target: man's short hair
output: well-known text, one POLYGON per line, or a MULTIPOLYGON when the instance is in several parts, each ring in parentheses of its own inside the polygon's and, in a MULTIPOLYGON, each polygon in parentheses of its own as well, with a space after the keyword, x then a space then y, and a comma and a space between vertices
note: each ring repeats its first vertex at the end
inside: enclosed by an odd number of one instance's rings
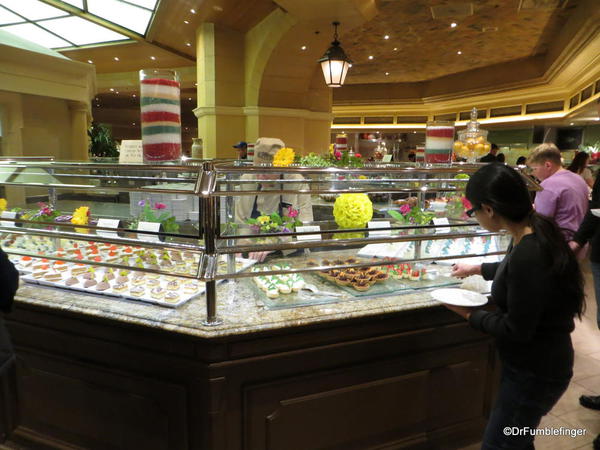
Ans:
POLYGON ((539 164, 544 162, 549 161, 557 165, 561 165, 561 155, 560 151, 555 144, 551 143, 545 143, 536 147, 530 154, 527 160, 527 164, 539 164))

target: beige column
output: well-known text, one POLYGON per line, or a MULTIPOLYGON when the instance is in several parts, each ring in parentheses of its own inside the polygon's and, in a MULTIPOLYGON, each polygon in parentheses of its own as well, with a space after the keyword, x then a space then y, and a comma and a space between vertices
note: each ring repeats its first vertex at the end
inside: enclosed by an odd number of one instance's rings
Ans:
POLYGON ((71 121, 71 138, 70 140, 71 148, 69 153, 74 161, 84 161, 88 160, 88 152, 89 142, 87 132, 89 125, 89 114, 88 107, 86 104, 79 102, 69 102, 69 109, 71 121))
POLYGON ((245 139, 245 120, 242 107, 244 103, 244 37, 242 33, 220 27, 211 23, 204 23, 197 29, 196 36, 197 60, 197 90, 198 106, 194 111, 198 121, 198 137, 203 138, 203 147, 204 157, 209 158, 235 157, 236 153, 232 146, 237 142, 245 139))

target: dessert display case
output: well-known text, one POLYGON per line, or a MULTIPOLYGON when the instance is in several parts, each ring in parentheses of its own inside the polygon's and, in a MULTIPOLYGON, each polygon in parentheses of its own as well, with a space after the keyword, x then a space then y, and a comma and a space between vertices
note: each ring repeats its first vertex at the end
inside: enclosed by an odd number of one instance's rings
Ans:
POLYGON ((203 250, 203 244, 198 227, 199 201, 194 191, 200 170, 199 166, 114 165, 87 163, 66 163, 51 161, 13 161, 0 161, 0 186, 3 186, 5 199, 0 226, 2 246, 22 274, 22 281, 154 303, 171 307, 179 306, 204 291, 204 283, 199 281, 203 250))
MULTIPOLYGON (((458 259, 493 260, 505 250, 508 241, 500 234, 486 232, 464 214, 467 202, 462 193, 469 174, 477 169, 476 165, 414 167, 386 164, 351 169, 258 167, 250 165, 206 162, 201 166, 153 166, 7 161, 0 163, 0 184, 5 188, 7 200, 0 224, 2 246, 29 282, 176 307, 207 291, 207 323, 218 324, 215 284, 230 278, 253 286, 259 303, 269 308, 285 308, 401 294, 424 289, 460 284, 449 276, 449 265, 458 259), (331 216, 313 220, 312 203, 320 195, 337 196, 331 216), (371 197, 386 195, 388 206, 374 210, 371 197), (257 254, 267 255, 265 261, 255 265, 257 254)), ((533 189, 535 183, 524 175, 533 189)))
MULTIPOLYGON (((288 168, 209 164, 202 175, 204 185, 213 187, 204 195, 221 206, 212 218, 216 224, 206 223, 205 229, 217 230, 214 235, 206 238, 215 244, 207 249, 207 257, 227 257, 228 262, 205 273, 206 279, 240 279, 253 285, 260 302, 271 309, 394 295, 425 289, 459 284, 459 280, 449 278, 450 265, 459 259, 467 261, 495 261, 505 250, 509 242, 505 235, 487 232, 464 213, 469 207, 463 193, 468 177, 480 166, 463 164, 448 166, 409 167, 405 165, 382 164, 353 169, 325 168, 288 168), (318 196, 337 196, 331 217, 322 220, 296 221, 318 196), (234 271, 235 254, 267 254, 265 261, 245 271, 234 271), (390 204, 374 213, 370 197, 386 193, 390 204), (262 204, 267 210, 260 210, 262 204)), ((523 173, 529 188, 537 189, 536 183, 523 173)))

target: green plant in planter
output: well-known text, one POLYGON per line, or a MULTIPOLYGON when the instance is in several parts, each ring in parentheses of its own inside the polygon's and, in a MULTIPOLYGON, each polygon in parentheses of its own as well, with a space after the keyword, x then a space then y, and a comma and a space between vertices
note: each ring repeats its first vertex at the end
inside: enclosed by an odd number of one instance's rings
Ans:
POLYGON ((88 135, 90 138, 89 154, 93 157, 118 157, 119 153, 115 140, 112 137, 110 129, 106 125, 93 122, 88 131, 88 135))

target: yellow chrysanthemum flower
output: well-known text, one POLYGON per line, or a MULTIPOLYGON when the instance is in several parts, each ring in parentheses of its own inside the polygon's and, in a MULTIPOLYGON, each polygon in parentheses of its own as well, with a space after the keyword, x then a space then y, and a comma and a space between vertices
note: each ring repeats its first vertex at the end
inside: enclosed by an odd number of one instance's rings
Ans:
POLYGON ((271 217, 263 215, 258 217, 257 220, 260 224, 265 224, 269 222, 271 217))
POLYGON ((0 198, 0 212, 5 211, 7 207, 7 200, 4 198, 0 198))
POLYGON ((340 228, 360 228, 365 226, 373 217, 373 210, 372 203, 366 194, 358 193, 354 194, 342 194, 336 199, 333 210, 334 219, 340 228))
POLYGON ((84 225, 88 224, 89 218, 89 207, 85 206, 83 206, 78 208, 74 211, 73 216, 70 222, 76 225, 84 225))
POLYGON ((274 156, 273 161, 273 166, 280 167, 284 167, 288 166, 293 163, 295 155, 295 151, 291 148, 285 147, 277 151, 274 156))

